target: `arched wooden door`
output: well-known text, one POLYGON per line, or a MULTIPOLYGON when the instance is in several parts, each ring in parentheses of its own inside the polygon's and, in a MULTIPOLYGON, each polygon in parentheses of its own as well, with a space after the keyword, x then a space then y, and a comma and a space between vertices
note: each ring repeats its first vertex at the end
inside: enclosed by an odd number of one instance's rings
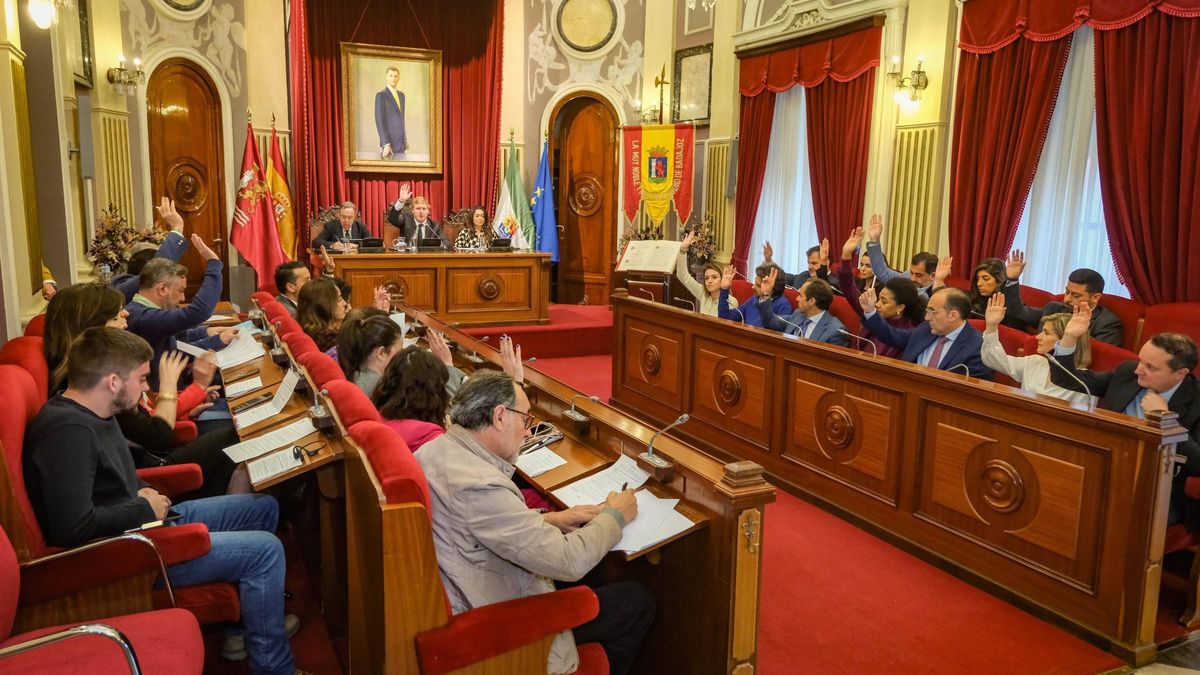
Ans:
POLYGON ((615 259, 618 206, 618 119, 615 112, 605 101, 587 93, 579 93, 560 102, 551 117, 558 221, 560 228, 560 260, 558 272, 558 301, 565 303, 607 304, 612 290, 612 276, 615 259))
MULTIPOLYGON (((185 235, 199 234, 227 264, 223 140, 220 98, 213 82, 199 66, 185 59, 173 58, 162 63, 151 75, 147 88, 147 113, 152 201, 156 206, 163 195, 174 200, 186 224, 185 235)), ((189 297, 199 286, 205 273, 205 263, 190 247, 181 262, 188 267, 189 297)), ((227 298, 227 282, 222 296, 227 298)))

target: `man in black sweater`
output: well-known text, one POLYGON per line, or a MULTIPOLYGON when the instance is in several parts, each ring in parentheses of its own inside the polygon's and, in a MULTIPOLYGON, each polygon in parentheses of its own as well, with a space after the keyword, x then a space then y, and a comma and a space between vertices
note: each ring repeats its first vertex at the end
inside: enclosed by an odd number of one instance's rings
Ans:
MULTIPOLYGON (((168 516, 172 508, 171 500, 140 480, 116 416, 135 407, 147 386, 152 348, 141 338, 120 329, 101 327, 86 330, 69 351, 67 391, 47 401, 26 431, 23 470, 29 496, 49 545, 72 547, 98 537, 113 536, 168 516)), ((272 533, 277 526, 278 506, 272 496, 238 495, 197 500, 173 505, 179 523, 203 522, 210 530, 211 551, 205 555, 167 568, 172 584, 185 586, 217 581, 236 582, 239 586, 245 636, 231 634, 224 650, 230 658, 249 656, 253 673, 291 674, 295 672, 283 611, 285 560, 280 542, 272 533)))

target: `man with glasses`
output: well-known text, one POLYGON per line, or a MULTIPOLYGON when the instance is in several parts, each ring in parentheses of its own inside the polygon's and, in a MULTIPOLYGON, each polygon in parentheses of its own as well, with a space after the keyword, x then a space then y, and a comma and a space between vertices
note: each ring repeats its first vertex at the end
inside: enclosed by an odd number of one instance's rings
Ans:
POLYGON ((876 295, 873 287, 868 289, 858 298, 863 311, 865 324, 874 336, 883 342, 900 350, 900 359, 932 368, 957 371, 981 379, 992 379, 993 372, 983 364, 981 357, 982 334, 967 322, 971 309, 970 299, 963 291, 950 287, 943 287, 934 292, 927 306, 925 321, 912 329, 898 329, 883 319, 876 310, 876 295))
MULTIPOLYGON (((623 527, 637 516, 637 502, 631 490, 610 493, 604 503, 545 513, 527 507, 521 492, 512 479, 519 450, 536 422, 527 396, 508 374, 492 371, 473 373, 456 395, 449 410, 452 424, 445 434, 424 444, 415 454, 429 483, 435 546, 440 572, 454 613, 508 600, 555 591, 554 581, 575 582, 588 573, 621 538, 623 527)), ((555 637, 547 666, 550 673, 574 672, 579 664, 576 642, 599 642, 605 649, 613 675, 628 672, 654 615, 654 599, 647 588, 635 582, 619 582, 596 588, 600 609, 596 619, 555 637)))

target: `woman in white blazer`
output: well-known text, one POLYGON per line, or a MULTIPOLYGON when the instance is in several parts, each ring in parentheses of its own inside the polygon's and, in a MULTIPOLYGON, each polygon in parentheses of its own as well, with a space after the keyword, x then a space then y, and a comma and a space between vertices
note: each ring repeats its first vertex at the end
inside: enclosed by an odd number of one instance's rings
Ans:
MULTIPOLYGON (((1041 332, 1037 334, 1037 351, 1036 355, 1012 356, 1007 354, 1000 343, 998 328, 1005 316, 1005 302, 1003 293, 994 293, 988 301, 985 316, 985 327, 981 357, 984 364, 998 373, 1002 373, 1018 382, 1023 390, 1046 395, 1085 405, 1095 405, 1095 398, 1080 392, 1071 391, 1055 385, 1050 379, 1050 369, 1057 366, 1051 363, 1054 346, 1062 336, 1071 313, 1060 313, 1044 316, 1041 323, 1041 332)), ((1090 345, 1089 338, 1086 333, 1079 341, 1074 354, 1076 367, 1082 369, 1090 366, 1090 345)))

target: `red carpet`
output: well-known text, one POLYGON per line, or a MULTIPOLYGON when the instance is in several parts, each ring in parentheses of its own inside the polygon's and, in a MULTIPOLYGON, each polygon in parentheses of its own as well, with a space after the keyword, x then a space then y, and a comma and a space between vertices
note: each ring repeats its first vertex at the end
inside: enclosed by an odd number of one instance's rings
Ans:
POLYGON ((523 358, 535 357, 543 359, 606 354, 611 353, 613 315, 608 305, 584 305, 552 304, 549 308, 550 323, 545 325, 497 326, 464 329, 465 333, 480 338, 488 335, 490 345, 497 346, 501 335, 506 334, 521 346, 523 358))
POLYGON ((526 367, 533 368, 562 382, 585 394, 597 396, 602 402, 607 402, 611 395, 612 384, 611 365, 611 355, 599 355, 542 359, 526 367))
POLYGON ((780 491, 777 502, 767 507, 760 615, 758 672, 768 675, 798 672, 823 673, 998 673, 1097 673, 1124 665, 1119 659, 909 555, 802 500, 780 491))

